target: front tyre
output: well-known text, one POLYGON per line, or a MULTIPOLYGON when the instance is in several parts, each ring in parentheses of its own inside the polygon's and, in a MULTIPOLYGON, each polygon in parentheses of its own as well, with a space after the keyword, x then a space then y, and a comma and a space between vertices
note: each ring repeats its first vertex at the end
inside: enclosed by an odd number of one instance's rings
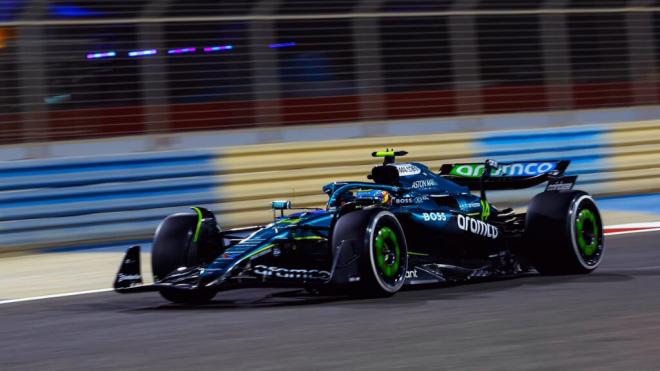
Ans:
MULTIPOLYGON (((152 249, 152 270, 155 282, 161 279, 180 267, 192 267, 198 264, 197 244, 193 243, 193 237, 198 221, 198 215, 191 213, 180 213, 169 216, 161 222, 155 233, 152 249)), ((174 303, 201 304, 208 302, 215 296, 215 291, 187 290, 168 288, 164 288, 160 290, 161 296, 174 303)))
POLYGON ((404 283, 408 264, 408 254, 406 240, 402 227, 395 215, 384 209, 367 209, 352 212, 339 218, 335 226, 332 239, 335 249, 339 244, 348 242, 357 244, 360 255, 359 265, 360 283, 357 292, 360 296, 375 297, 392 295, 401 289, 404 283))
POLYGON ((598 209, 593 199, 586 193, 582 191, 573 191, 569 192, 547 192, 539 194, 532 199, 527 213, 525 238, 527 250, 531 251, 532 261, 539 272, 543 274, 582 274, 589 273, 596 269, 602 260, 604 249, 604 237, 602 220, 598 209))

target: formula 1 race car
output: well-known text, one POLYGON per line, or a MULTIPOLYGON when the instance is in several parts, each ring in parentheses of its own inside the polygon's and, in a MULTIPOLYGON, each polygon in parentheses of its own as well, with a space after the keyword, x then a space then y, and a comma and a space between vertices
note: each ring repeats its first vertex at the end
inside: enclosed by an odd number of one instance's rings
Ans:
POLYGON ((152 251, 153 284, 143 284, 140 268, 140 246, 129 248, 114 282, 115 291, 122 293, 156 291, 172 302, 197 304, 209 301, 220 291, 248 287, 300 287, 316 293, 327 289, 366 296, 384 296, 394 294, 406 285, 464 281, 481 277, 514 276, 535 270, 541 274, 578 274, 591 272, 598 267, 603 255, 604 245, 602 220, 595 202, 586 192, 572 189, 577 177, 563 175, 570 161, 530 161, 503 163, 492 161, 443 165, 437 174, 421 163, 396 163, 395 159, 408 153, 389 151, 372 153, 383 160, 383 164, 374 167, 368 178, 373 182, 333 182, 322 187, 329 199, 324 209, 294 209, 289 201, 272 201, 274 221, 266 226, 221 230, 213 213, 196 206, 191 213, 178 213, 165 218, 155 232, 152 251), (500 209, 488 202, 485 191, 524 188, 548 182, 545 191, 531 198, 525 213, 517 213, 510 209, 500 209))

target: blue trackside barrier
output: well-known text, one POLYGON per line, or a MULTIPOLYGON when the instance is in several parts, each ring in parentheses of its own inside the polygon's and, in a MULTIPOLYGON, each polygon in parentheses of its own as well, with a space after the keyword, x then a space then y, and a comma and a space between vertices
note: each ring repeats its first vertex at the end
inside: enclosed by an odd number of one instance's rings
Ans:
MULTIPOLYGON (((647 193, 660 191, 660 121, 553 128, 549 130, 528 130, 441 134, 407 137, 392 137, 283 144, 267 144, 193 151, 179 151, 79 158, 0 162, 0 251, 101 245, 118 241, 149 240, 159 222, 167 215, 187 210, 192 205, 207 207, 217 213, 219 222, 225 227, 266 222, 272 216, 268 209, 271 199, 293 199, 295 204, 322 206, 327 197, 319 191, 325 182, 335 180, 365 180, 364 176, 375 163, 367 155, 385 145, 408 150, 412 161, 421 161, 437 168, 441 163, 492 158, 500 161, 568 159, 572 162, 567 173, 579 175, 578 187, 597 195, 647 193)), ((491 200, 522 205, 543 187, 490 193, 491 200)))
POLYGON ((215 192, 221 178, 216 175, 223 170, 218 167, 217 154, 212 151, 182 151, 171 152, 85 158, 18 161, 0 164, 0 248, 7 250, 59 246, 63 246, 83 242, 98 242, 129 238, 143 238, 152 233, 159 221, 168 214, 186 209, 190 204, 205 204, 218 201, 215 192))
POLYGON ((167 153, 151 153, 136 155, 106 156, 90 159, 15 161, 0 165, 0 191, 19 190, 42 188, 82 186, 116 182, 130 182, 212 175, 216 170, 213 165, 216 154, 209 152, 171 152, 167 153))

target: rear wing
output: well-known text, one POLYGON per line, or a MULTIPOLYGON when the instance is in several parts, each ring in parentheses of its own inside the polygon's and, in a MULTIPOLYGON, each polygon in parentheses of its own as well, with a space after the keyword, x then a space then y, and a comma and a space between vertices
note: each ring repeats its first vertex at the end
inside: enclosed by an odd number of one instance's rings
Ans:
POLYGON ((484 163, 473 163, 443 164, 440 170, 440 175, 461 185, 469 187, 472 190, 478 190, 483 188, 487 190, 496 190, 519 189, 531 187, 563 175, 570 162, 569 160, 560 160, 556 161, 524 161, 504 163, 499 163, 497 168, 492 168, 489 176, 483 177, 485 165, 484 163))

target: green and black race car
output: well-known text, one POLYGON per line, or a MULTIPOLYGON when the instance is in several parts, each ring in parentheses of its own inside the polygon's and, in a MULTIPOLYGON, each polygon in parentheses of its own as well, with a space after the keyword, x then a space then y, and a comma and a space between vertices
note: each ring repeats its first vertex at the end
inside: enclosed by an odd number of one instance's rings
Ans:
POLYGON ((373 168, 368 182, 336 182, 325 185, 322 190, 330 197, 324 209, 294 209, 289 201, 273 201, 274 221, 267 225, 225 230, 220 229, 212 212, 195 206, 193 212, 175 214, 166 218, 156 230, 152 250, 153 284, 144 285, 139 267, 140 249, 137 245, 128 250, 115 280, 115 291, 122 293, 158 291, 169 301, 184 303, 205 303, 221 291, 254 286, 289 286, 305 288, 312 292, 327 290, 371 296, 392 295, 406 285, 464 281, 477 278, 518 275, 535 271, 541 274, 586 274, 597 268, 603 256, 604 244, 602 220, 595 202, 586 192, 572 189, 577 177, 563 175, 570 161, 529 161, 501 164, 494 161, 443 165, 437 174, 421 163, 396 163, 396 158, 408 154, 403 151, 384 151, 371 154, 384 159, 383 163, 373 168), (544 192, 532 197, 524 214, 496 207, 487 200, 486 191, 529 187, 548 182, 544 192))

